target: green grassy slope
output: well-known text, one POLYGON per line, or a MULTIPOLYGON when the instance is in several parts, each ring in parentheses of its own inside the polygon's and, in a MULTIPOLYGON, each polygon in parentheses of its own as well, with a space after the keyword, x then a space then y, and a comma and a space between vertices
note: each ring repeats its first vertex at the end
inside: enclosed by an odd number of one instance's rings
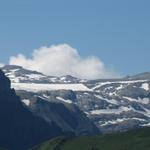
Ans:
POLYGON ((150 150, 150 128, 144 128, 142 129, 136 130, 124 133, 109 135, 100 136, 88 137, 82 137, 70 139, 65 139, 64 137, 60 137, 49 141, 45 143, 44 143, 38 147, 37 147, 32 150, 150 150))

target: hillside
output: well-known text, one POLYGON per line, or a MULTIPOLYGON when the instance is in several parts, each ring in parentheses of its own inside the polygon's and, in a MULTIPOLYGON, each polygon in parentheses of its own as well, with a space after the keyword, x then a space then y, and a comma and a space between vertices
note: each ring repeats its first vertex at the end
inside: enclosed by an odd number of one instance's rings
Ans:
POLYGON ((100 136, 88 137, 82 137, 70 139, 66 139, 62 137, 57 138, 47 142, 43 144, 42 145, 32 149, 33 150, 149 150, 150 148, 150 128, 145 128, 141 129, 127 132, 125 133, 113 134, 100 136))

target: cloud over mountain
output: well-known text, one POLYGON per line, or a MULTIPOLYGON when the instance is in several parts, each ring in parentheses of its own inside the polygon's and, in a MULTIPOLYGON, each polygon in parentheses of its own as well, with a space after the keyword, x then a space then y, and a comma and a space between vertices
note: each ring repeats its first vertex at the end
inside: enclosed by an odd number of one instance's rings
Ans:
POLYGON ((3 67, 5 65, 2 63, 0 63, 0 67, 3 67))
POLYGON ((110 69, 107 69, 102 61, 97 57, 93 56, 89 56, 85 58, 81 57, 76 49, 73 48, 67 44, 61 44, 59 45, 53 45, 49 47, 42 47, 38 49, 33 50, 31 59, 26 57, 26 56, 22 54, 18 54, 17 56, 12 56, 8 62, 12 65, 19 65, 24 67, 25 68, 39 71, 45 74, 50 75, 62 76, 63 75, 72 75, 81 78, 91 79, 102 78, 109 78, 116 77, 119 75, 110 69))

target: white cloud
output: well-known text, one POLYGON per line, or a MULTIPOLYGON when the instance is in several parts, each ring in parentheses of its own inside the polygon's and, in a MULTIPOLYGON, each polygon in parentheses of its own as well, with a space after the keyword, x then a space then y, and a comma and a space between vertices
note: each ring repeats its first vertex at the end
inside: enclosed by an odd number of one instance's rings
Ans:
POLYGON ((31 58, 28 58, 22 54, 19 54, 16 56, 11 57, 9 63, 12 65, 18 65, 22 66, 27 69, 36 70, 48 75, 60 76, 65 75, 72 75, 81 78, 89 79, 104 78, 113 78, 118 76, 113 70, 107 69, 102 61, 98 58, 94 56, 90 56, 86 58, 82 58, 79 54, 77 50, 66 44, 63 44, 59 45, 53 45, 49 47, 42 47, 38 49, 33 50, 31 58))
POLYGON ((0 67, 3 67, 5 65, 2 63, 0 63, 0 67))

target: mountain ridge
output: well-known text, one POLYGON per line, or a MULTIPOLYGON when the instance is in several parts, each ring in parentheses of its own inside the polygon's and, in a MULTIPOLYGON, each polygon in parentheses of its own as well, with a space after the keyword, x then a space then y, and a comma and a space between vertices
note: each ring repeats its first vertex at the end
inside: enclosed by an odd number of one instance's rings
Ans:
MULTIPOLYGON (((136 128, 140 128, 144 126, 150 126, 150 82, 148 75, 146 80, 145 73, 139 75, 145 77, 139 79, 132 77, 117 79, 109 79, 87 80, 83 80, 77 79, 73 77, 77 81, 71 81, 69 76, 66 76, 70 79, 62 78, 56 81, 57 77, 51 77, 44 75, 45 78, 33 75, 33 72, 28 70, 24 71, 20 70, 12 69, 5 69, 9 67, 9 66, 3 68, 6 75, 11 79, 13 87, 17 90, 17 94, 21 97, 22 101, 30 108, 30 104, 32 104, 33 99, 32 97, 41 97, 45 101, 61 103, 65 104, 76 105, 80 110, 84 112, 89 119, 94 122, 97 127, 104 133, 116 132, 125 131, 136 128), (13 80, 17 78, 19 80, 13 80), (31 94, 33 96, 27 96, 31 94)), ((39 73, 35 74, 39 76, 39 73)))

